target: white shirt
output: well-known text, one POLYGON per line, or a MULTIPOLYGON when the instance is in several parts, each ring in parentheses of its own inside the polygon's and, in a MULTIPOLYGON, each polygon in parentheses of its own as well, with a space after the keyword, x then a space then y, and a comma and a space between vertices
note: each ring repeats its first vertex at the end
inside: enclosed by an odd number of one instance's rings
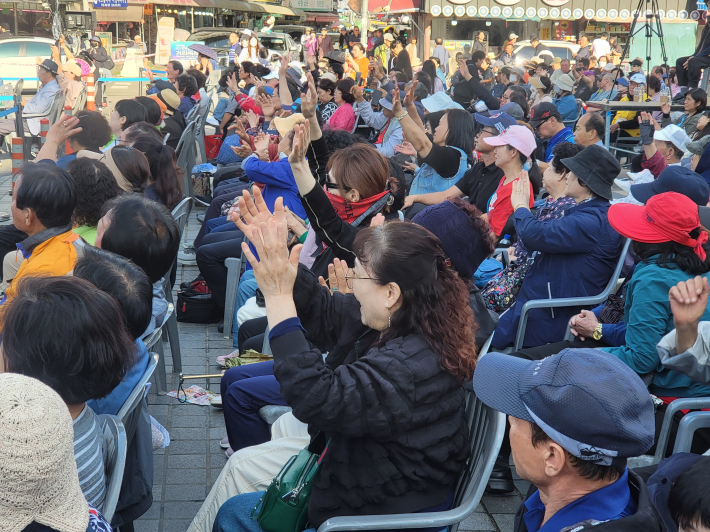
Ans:
POLYGON ((591 48, 591 55, 595 56, 598 59, 603 56, 611 55, 611 48, 608 41, 600 38, 598 38, 593 41, 591 48))

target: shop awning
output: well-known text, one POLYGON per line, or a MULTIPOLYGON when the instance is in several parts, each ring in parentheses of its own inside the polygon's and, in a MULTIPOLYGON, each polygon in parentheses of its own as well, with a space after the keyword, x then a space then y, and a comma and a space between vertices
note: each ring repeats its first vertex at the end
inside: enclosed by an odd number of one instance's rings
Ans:
POLYGON ((337 14, 312 12, 307 12, 307 16, 306 21, 309 22, 314 22, 325 23, 336 22, 340 19, 337 14))
MULTIPOLYGON (((190 7, 203 7, 202 5, 193 0, 160 0, 159 2, 143 0, 128 0, 129 9, 131 5, 138 5, 142 6, 150 3, 158 6, 163 5, 177 6, 190 7)), ((114 11, 114 9, 106 10, 107 11, 114 11)))
MULTIPOLYGON (((399 13, 420 12, 421 0, 369 0, 368 5, 368 10, 370 14, 392 13, 392 14, 399 13)), ((350 0, 347 5, 354 11, 359 14, 362 10, 362 0, 350 0)))
POLYGON ((143 8, 138 5, 130 5, 125 8, 93 8, 97 21, 124 22, 139 22, 144 18, 143 13, 143 8))
POLYGON ((281 15, 303 17, 307 16, 305 12, 299 9, 270 4, 259 4, 267 13, 275 15, 281 15))
POLYGON ((251 12, 263 12, 258 4, 237 0, 194 0, 202 7, 209 7, 236 11, 251 12))

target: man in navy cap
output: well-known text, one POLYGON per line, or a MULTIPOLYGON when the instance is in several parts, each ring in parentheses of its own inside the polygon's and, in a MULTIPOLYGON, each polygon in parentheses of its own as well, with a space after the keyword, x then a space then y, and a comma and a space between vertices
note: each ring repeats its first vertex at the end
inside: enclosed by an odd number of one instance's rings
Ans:
POLYGON ((562 530, 616 530, 665 531, 642 479, 626 467, 627 458, 645 453, 654 443, 654 407, 648 391, 639 376, 616 357, 594 349, 566 349, 556 355, 537 361, 530 361, 499 353, 489 353, 479 361, 474 377, 474 392, 483 403, 508 415, 510 423, 510 446, 518 475, 533 484, 527 497, 516 513, 514 532, 558 532, 562 530))
POLYGON ((415 203, 426 205, 432 205, 440 203, 451 197, 460 197, 468 196, 470 203, 474 205, 482 212, 487 212, 488 199, 492 196, 505 173, 495 165, 494 147, 487 144, 484 139, 497 136, 510 126, 517 125, 517 121, 506 113, 494 112, 489 116, 477 113, 474 115, 477 125, 478 133, 475 139, 475 150, 481 154, 481 160, 471 167, 455 184, 445 191, 425 194, 415 194, 407 196, 403 209, 415 203))

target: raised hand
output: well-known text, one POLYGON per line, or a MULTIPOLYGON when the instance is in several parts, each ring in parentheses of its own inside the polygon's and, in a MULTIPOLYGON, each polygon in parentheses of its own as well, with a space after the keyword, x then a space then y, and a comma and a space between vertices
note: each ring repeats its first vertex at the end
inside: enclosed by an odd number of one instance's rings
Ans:
POLYGON ((290 55, 290 53, 283 57, 282 57, 280 61, 279 72, 279 76, 285 76, 289 67, 290 55))
POLYGON ((266 204, 259 188, 255 186, 253 189, 254 198, 245 189, 242 193, 242 197, 238 198, 237 207, 237 212, 233 216, 233 220, 239 229, 247 236, 254 228, 258 228, 261 223, 268 223, 273 215, 266 204))
POLYGON ((267 302, 267 316, 269 312, 269 303, 282 296, 292 296, 293 288, 297 274, 301 244, 296 245, 289 254, 287 243, 287 224, 283 204, 283 198, 279 197, 275 202, 274 215, 267 221, 249 228, 245 233, 258 253, 259 259, 255 257, 245 242, 242 243, 242 252, 252 266, 255 278, 267 302))
POLYGON ((339 292, 345 294, 352 293, 352 290, 347 286, 346 277, 349 268, 348 267, 346 262, 336 258, 333 263, 328 266, 328 279, 327 283, 321 275, 319 278, 319 283, 323 286, 330 288, 331 295, 335 292, 339 292))
POLYGON ((264 132, 260 132, 254 139, 254 146, 257 151, 267 149, 269 145, 270 141, 270 136, 265 134, 264 132))
POLYGON ((661 107, 661 110, 665 116, 665 114, 670 114, 671 110, 671 107, 669 102, 668 104, 667 100, 661 107))
POLYGON ((680 282, 669 290, 669 298, 671 309, 676 327, 677 328, 690 324, 697 324, 704 313, 707 306, 710 289, 707 278, 700 276, 696 276, 695 278, 680 282))
POLYGON ((256 96, 256 103, 261 109, 264 116, 272 119, 275 111, 274 100, 268 94, 264 94, 256 96))
POLYGON ((236 134, 240 137, 240 139, 248 144, 250 139, 249 135, 246 132, 243 124, 240 119, 236 119, 233 124, 228 127, 228 130, 234 130, 236 134))
POLYGON ((416 156, 417 153, 413 146, 410 142, 404 141, 402 143, 394 146, 394 149, 396 152, 411 156, 416 156))
POLYGON ((351 95, 356 99, 356 101, 360 102, 364 101, 364 98, 362 90, 358 85, 354 85, 350 90, 351 95))
POLYGON ((227 79, 227 85, 230 90, 235 94, 239 94, 239 80, 238 80, 236 72, 233 72, 227 79))
POLYGON ((318 99, 316 90, 313 83, 311 74, 309 72, 308 92, 301 95, 301 109, 302 113, 306 119, 315 119, 316 115, 316 110, 318 99))
POLYGON ((399 90, 394 88, 391 93, 392 95, 392 111, 395 117, 399 117, 403 112, 402 103, 401 105, 399 90))
POLYGON ((307 164, 306 159, 307 150, 310 143, 310 125, 309 120, 306 120, 304 124, 298 124, 294 127, 295 133, 292 145, 292 150, 288 160, 291 165, 307 164))
POLYGON ((232 146, 231 148, 236 155, 243 158, 249 157, 253 152, 250 145, 247 141, 241 140, 241 146, 232 146))
POLYGON ((513 190, 511 196, 511 204, 514 210, 521 205, 528 209, 530 197, 530 186, 529 177, 527 171, 524 170, 520 172, 518 180, 513 183, 513 190))
POLYGON ((259 117, 254 111, 250 110, 248 110, 246 114, 246 115, 250 128, 254 128, 258 126, 259 124, 259 117))
POLYGON ((408 109, 411 107, 414 107, 415 95, 414 91, 419 82, 416 80, 414 80, 410 88, 405 95, 404 103, 404 107, 408 109))

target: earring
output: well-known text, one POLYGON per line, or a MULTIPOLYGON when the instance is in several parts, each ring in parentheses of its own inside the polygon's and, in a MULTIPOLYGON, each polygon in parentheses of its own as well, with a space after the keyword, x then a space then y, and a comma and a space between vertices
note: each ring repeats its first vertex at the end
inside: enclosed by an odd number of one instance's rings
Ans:
POLYGON ((391 311, 390 307, 387 308, 388 312, 388 328, 391 328, 391 311))

